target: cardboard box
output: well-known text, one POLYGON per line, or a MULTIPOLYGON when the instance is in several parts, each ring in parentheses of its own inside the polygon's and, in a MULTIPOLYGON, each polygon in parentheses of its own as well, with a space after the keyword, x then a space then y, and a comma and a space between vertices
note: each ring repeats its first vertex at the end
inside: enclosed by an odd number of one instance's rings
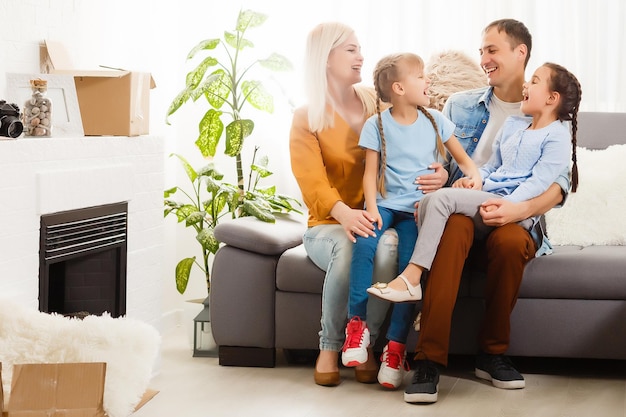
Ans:
POLYGON ((106 367, 106 363, 95 362, 91 363, 26 364, 14 365, 7 413, 7 417, 104 417, 103 401, 106 367))
MULTIPOLYGON (((0 416, 5 417, 101 417, 106 416, 103 405, 105 382, 106 364, 101 362, 91 363, 34 364, 17 365, 13 367, 11 390, 8 396, 8 405, 4 403, 2 379, 2 364, 0 361, 0 416)), ((147 389, 133 411, 137 411, 157 394, 157 390, 147 389)))
POLYGON ((46 71, 52 73, 69 74, 74 76, 79 106, 85 136, 135 136, 149 133, 150 89, 155 88, 155 83, 150 73, 111 68, 107 70, 78 70, 73 68, 68 54, 61 43, 46 40, 42 52, 42 72, 46 71))

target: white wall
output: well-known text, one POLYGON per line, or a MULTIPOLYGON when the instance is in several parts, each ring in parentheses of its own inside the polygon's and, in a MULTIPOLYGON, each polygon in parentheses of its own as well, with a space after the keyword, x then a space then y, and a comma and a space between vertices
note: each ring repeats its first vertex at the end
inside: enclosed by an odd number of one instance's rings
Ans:
MULTIPOLYGON (((626 77, 621 76, 626 68, 625 41, 626 6, 620 0, 529 0, 524 2, 497 0, 422 0, 357 1, 353 0, 319 0, 315 2, 272 0, 251 0, 236 2, 200 0, 0 0, 0 98, 8 100, 4 76, 7 72, 30 73, 39 71, 39 46, 45 39, 58 40, 66 45, 76 68, 93 69, 99 64, 152 72, 157 85, 151 94, 151 134, 162 135, 165 140, 166 171, 164 188, 185 180, 175 161, 166 158, 170 152, 178 152, 189 157, 194 164, 202 164, 193 144, 197 134, 197 124, 203 109, 199 107, 181 110, 171 118, 172 126, 164 125, 165 113, 170 101, 184 85, 184 76, 194 65, 185 63, 186 53, 200 40, 216 36, 233 27, 239 8, 250 8, 269 15, 268 23, 248 33, 260 55, 278 52, 290 58, 296 67, 295 73, 277 77, 287 97, 276 94, 277 109, 274 115, 250 114, 257 123, 254 135, 248 140, 261 146, 261 151, 269 154, 271 168, 277 173, 271 178, 282 192, 294 195, 298 193, 291 177, 287 153, 287 144, 291 110, 287 98, 299 105, 303 100, 300 75, 306 34, 318 22, 332 20, 342 21, 356 28, 366 60, 363 76, 366 83, 376 60, 386 53, 401 50, 412 50, 426 59, 432 54, 444 49, 461 49, 477 57, 481 29, 490 21, 498 18, 511 17, 524 21, 533 34, 535 46, 529 70, 548 60, 564 64, 579 76, 584 88, 583 110, 626 111, 626 77), (564 17, 564 13, 574 13, 574 17, 564 17)), ((197 253, 196 244, 181 236, 185 232, 172 221, 166 223, 163 277, 163 314, 176 312, 184 299, 201 297, 204 293, 202 278, 194 279, 187 294, 180 296, 174 291, 173 270, 178 259, 197 253)), ((226 160, 223 167, 227 175, 235 176, 233 167, 226 160)))

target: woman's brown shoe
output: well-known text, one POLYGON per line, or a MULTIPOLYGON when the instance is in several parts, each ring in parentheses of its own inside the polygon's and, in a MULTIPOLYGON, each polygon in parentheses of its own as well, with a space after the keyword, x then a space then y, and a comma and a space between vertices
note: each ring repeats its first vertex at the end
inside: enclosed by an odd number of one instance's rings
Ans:
POLYGON ((340 375, 339 371, 329 372, 318 372, 316 369, 314 372, 314 380, 317 385, 331 387, 339 385, 341 381, 340 375))
POLYGON ((320 357, 318 357, 315 363, 314 378, 315 383, 318 385, 330 387, 339 385, 341 381, 340 375, 339 371, 323 372, 317 372, 317 363, 320 357))
POLYGON ((377 381, 378 370, 377 369, 373 370, 360 370, 355 368, 355 378, 358 382, 368 384, 376 383, 377 381))

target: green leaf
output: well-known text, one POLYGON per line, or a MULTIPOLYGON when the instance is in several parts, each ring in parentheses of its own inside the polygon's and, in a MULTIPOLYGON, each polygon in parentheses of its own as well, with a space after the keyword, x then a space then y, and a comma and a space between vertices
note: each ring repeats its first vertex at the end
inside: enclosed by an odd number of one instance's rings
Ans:
POLYGON ((198 175, 196 171, 195 170, 184 157, 178 154, 174 153, 173 152, 170 156, 170 157, 174 156, 178 158, 186 173, 189 179, 192 183, 195 182, 196 179, 198 175))
POLYGON ((214 254, 219 248, 219 241, 215 237, 212 228, 205 228, 200 231, 196 237, 197 241, 201 244, 203 248, 214 254))
POLYGON ((198 212, 198 208, 194 205, 189 204, 185 204, 178 207, 176 211, 177 218, 179 223, 184 221, 186 222, 188 217, 189 217, 193 214, 198 212))
POLYGON ((231 92, 231 77, 222 69, 217 69, 206 79, 194 94, 204 94, 207 99, 212 106, 217 109, 221 108, 221 107, 228 98, 231 92))
POLYGON ((225 41, 228 45, 237 50, 242 50, 246 47, 254 48, 254 44, 250 41, 241 37, 238 38, 237 35, 230 32, 224 31, 224 37, 225 41))
POLYGON ((198 51, 204 50, 215 49, 219 43, 222 41, 218 38, 213 38, 215 39, 207 39, 200 42, 189 52, 187 56, 187 60, 192 59, 198 51))
POLYGON ((243 81, 241 87, 247 101, 254 107, 258 109, 272 114, 274 110, 273 98, 271 94, 267 91, 260 81, 243 81))
POLYGON ((218 192, 213 200, 212 204, 212 208, 214 209, 216 214, 221 213, 232 197, 232 193, 233 192, 221 187, 219 192, 218 192))
POLYGON ((253 120, 243 119, 241 120, 236 120, 230 123, 226 128, 226 145, 225 154, 229 156, 235 156, 241 153, 243 147, 244 139, 250 135, 254 128, 254 124, 253 120))
MULTIPOLYGON (((210 105, 211 103, 206 95, 213 88, 220 85, 216 84, 215 85, 212 83, 219 83, 221 78, 223 75, 223 71, 217 73, 213 73, 206 77, 200 86, 190 92, 191 99, 195 102, 201 97, 205 96, 210 105)), ((224 100, 215 99, 217 104, 219 104, 219 108, 224 102, 224 100)))
POLYGON ((195 261, 196 257, 195 256, 191 258, 185 258, 180 261, 177 265, 175 271, 175 277, 176 287, 179 293, 182 294, 184 293, 187 287, 191 270, 191 266, 192 267, 195 261))
POLYGON ((205 114, 199 125, 199 129, 200 133, 198 138, 195 143, 205 158, 215 156, 216 149, 223 132, 224 126, 220 118, 223 112, 212 109, 210 109, 205 114))
MULTIPOLYGON (((195 90, 200 84, 205 76, 206 72, 209 67, 214 66, 218 64, 218 60, 213 57, 207 57, 193 70, 188 73, 186 77, 186 85, 189 90, 195 90)), ((197 98, 196 96, 194 102, 197 98)))
POLYGON ((212 162, 199 169, 198 172, 198 176, 204 177, 207 179, 212 179, 221 180, 224 176, 222 172, 218 170, 213 162, 212 162))
POLYGON ((204 220, 204 213, 200 211, 196 211, 192 213, 185 219, 186 225, 187 227, 192 226, 201 222, 204 220))
POLYGON ((251 166, 251 170, 257 172, 261 178, 265 178, 272 175, 273 173, 262 166, 253 164, 251 166))
POLYGON ((270 197, 274 195, 276 191, 276 187, 275 186, 271 186, 262 189, 258 188, 255 189, 255 192, 260 194, 265 197, 270 197))
MULTIPOLYGON (((168 198, 169 197, 177 192, 178 188, 179 187, 175 186, 171 188, 164 191, 164 198, 168 198)), ((167 205, 167 200, 166 203, 167 205)))
POLYGON ((292 63, 284 56, 276 53, 272 53, 268 58, 264 59, 258 61, 261 66, 270 70, 275 71, 292 71, 293 67, 292 63))
POLYGON ((246 29, 260 26, 267 20, 268 16, 251 10, 246 10, 244 11, 240 11, 237 21, 236 30, 244 33, 246 29))
POLYGON ((269 204, 261 200, 244 200, 242 207, 244 212, 249 215, 256 217, 256 218, 265 222, 273 223, 275 222, 275 218, 271 211, 269 204))
POLYGON ((213 178, 209 177, 206 177, 205 180, 206 188, 207 192, 212 193, 210 194, 214 195, 218 192, 221 187, 221 183, 213 178))
POLYGON ((166 124, 171 125, 168 119, 170 115, 176 112, 183 104, 189 100, 190 96, 190 91, 186 87, 174 98, 169 107, 166 114, 166 124))

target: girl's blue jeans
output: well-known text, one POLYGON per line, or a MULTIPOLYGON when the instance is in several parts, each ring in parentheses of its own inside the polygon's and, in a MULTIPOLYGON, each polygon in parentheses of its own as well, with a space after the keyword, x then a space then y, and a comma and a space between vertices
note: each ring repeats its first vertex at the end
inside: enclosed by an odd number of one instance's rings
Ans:
MULTIPOLYGON (((356 316, 367 321, 368 300, 375 297, 370 297, 366 290, 371 286, 372 282, 384 282, 374 275, 374 261, 380 236, 389 228, 395 228, 398 238, 398 270, 402 271, 407 266, 413 252, 418 233, 414 214, 378 206, 378 209, 382 219, 382 228, 375 230, 376 236, 363 237, 357 236, 352 252, 352 258, 350 270, 350 285, 348 315, 348 320, 356 316)), ((386 339, 405 344, 413 317, 415 303, 394 303, 389 328, 386 339)))

